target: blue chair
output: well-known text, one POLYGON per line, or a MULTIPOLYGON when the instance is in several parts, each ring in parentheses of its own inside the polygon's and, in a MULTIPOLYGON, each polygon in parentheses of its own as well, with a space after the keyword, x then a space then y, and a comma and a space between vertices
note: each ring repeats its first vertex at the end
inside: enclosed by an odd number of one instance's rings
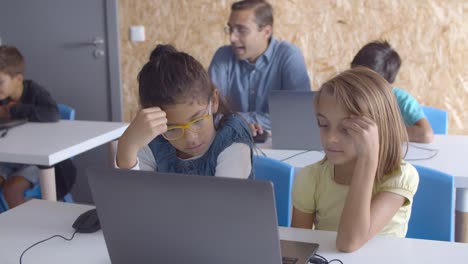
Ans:
POLYGON ((60 118, 63 120, 75 120, 75 109, 67 105, 62 104, 58 104, 59 114, 60 112, 60 118))
POLYGON ((286 163, 262 156, 254 155, 253 164, 255 176, 255 180, 265 180, 273 182, 275 197, 276 207, 277 211, 278 225, 287 227, 291 227, 292 207, 291 197, 294 174, 294 167, 293 167, 286 163))
POLYGON ((427 106, 421 106, 425 115, 433 130, 434 134, 439 134, 446 135, 448 132, 448 112, 444 110, 433 107, 427 106))
POLYGON ((411 216, 406 237, 431 240, 454 241, 454 205, 455 199, 454 184, 454 180, 452 176, 439 171, 418 165, 414 165, 418 172, 420 181, 416 195, 414 197, 411 216))
MULTIPOLYGON (((74 120, 75 118, 75 109, 67 105, 62 104, 58 104, 59 114, 60 112, 60 118, 64 120, 74 120)), ((24 194, 25 198, 35 198, 40 199, 42 198, 40 186, 38 183, 31 188, 25 191, 24 194)), ((4 198, 3 194, 0 189, 0 213, 9 209, 9 207, 4 198)), ((72 197, 71 193, 66 194, 63 199, 66 202, 73 203, 74 201, 72 197)))

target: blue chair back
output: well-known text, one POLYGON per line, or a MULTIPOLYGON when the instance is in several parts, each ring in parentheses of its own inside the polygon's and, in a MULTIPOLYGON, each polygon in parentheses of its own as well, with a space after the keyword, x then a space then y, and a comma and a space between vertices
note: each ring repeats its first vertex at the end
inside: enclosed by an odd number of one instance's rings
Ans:
POLYGON ((411 216, 406 237, 422 239, 448 241, 454 241, 454 204, 455 200, 454 185, 454 180, 452 176, 439 171, 418 165, 414 165, 418 172, 420 181, 416 195, 414 197, 411 216))
POLYGON ((446 135, 448 132, 448 112, 444 110, 433 107, 427 106, 421 106, 425 115, 433 130, 434 134, 441 134, 446 135))
POLYGON ((60 112, 60 118, 63 120, 75 120, 75 109, 67 105, 63 104, 58 104, 59 114, 60 112))
POLYGON ((275 199, 277 213, 278 225, 287 227, 291 226, 292 203, 291 200, 292 189, 294 174, 294 167, 286 163, 262 156, 254 155, 253 162, 254 166, 255 180, 264 180, 271 181, 274 187, 275 199))

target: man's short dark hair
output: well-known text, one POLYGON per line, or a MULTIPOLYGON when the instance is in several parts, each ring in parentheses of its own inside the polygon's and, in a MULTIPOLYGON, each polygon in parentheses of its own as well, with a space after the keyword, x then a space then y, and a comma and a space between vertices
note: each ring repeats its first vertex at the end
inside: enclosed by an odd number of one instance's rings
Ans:
POLYGON ((378 73, 383 77, 391 84, 393 83, 401 65, 401 61, 400 57, 397 52, 393 49, 387 41, 374 41, 367 44, 358 51, 351 63, 351 67, 362 66, 367 67, 378 73))
POLYGON ((242 10, 253 9, 254 11, 256 23, 259 27, 263 27, 269 25, 273 27, 273 9, 271 5, 267 2, 263 0, 244 0, 233 3, 231 7, 231 11, 237 11, 242 10))

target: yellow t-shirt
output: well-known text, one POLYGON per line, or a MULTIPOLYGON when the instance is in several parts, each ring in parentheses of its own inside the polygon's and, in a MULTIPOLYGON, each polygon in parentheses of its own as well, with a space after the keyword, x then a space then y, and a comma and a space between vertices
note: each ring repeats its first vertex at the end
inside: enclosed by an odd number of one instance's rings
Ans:
MULTIPOLYGON (((295 178, 292 197, 294 207, 299 210, 306 213, 315 213, 315 229, 322 230, 337 231, 342 212, 348 192, 349 186, 337 183, 334 179, 334 165, 328 161, 323 161, 305 167, 301 171, 295 178)), ((419 177, 415 168, 410 163, 402 162, 400 170, 396 170, 384 177, 382 182, 374 187, 374 194, 381 192, 391 192, 405 197, 406 201, 387 225, 382 230, 378 235, 387 235, 399 237, 405 237, 411 213, 411 206, 419 181, 419 177)))

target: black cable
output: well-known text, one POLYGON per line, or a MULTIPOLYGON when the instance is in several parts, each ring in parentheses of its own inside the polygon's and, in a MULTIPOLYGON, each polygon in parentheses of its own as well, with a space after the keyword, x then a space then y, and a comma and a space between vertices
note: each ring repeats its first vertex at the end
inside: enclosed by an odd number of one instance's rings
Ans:
POLYGON ((407 161, 414 161, 425 160, 429 160, 436 156, 437 156, 439 150, 438 149, 434 149, 423 147, 418 146, 410 143, 408 145, 414 148, 415 148, 427 151, 433 152, 433 154, 428 157, 420 158, 404 159, 407 161))
POLYGON ((327 263, 338 262, 342 264, 344 263, 340 260, 338 259, 333 259, 331 260, 327 263))
POLYGON ((265 157, 267 157, 267 156, 260 147, 256 146, 254 148, 255 152, 260 152, 261 155, 265 157))
POLYGON ((76 230, 69 239, 61 235, 55 235, 48 238, 35 243, 24 250, 21 255, 19 260, 20 264, 22 264, 22 258, 25 253, 30 249, 35 246, 39 244, 47 241, 56 237, 59 237, 67 241, 71 241, 74 237, 77 232, 76 230))
POLYGON ((309 263, 311 263, 328 264, 334 262, 338 262, 342 264, 344 263, 340 260, 338 259, 333 259, 329 261, 324 257, 320 255, 315 253, 314 256, 309 259, 309 263))
MULTIPOLYGON (((313 151, 318 151, 323 153, 323 151, 319 150, 310 149, 308 150, 302 151, 293 155, 287 157, 280 160, 278 161, 285 161, 292 158, 308 152, 313 151)), ((268 157, 265 152, 263 152, 261 148, 257 147, 255 147, 255 152, 260 152, 261 155, 265 157, 268 157)))
MULTIPOLYGON (((425 160, 429 160, 433 158, 437 155, 439 151, 438 149, 434 149, 417 146, 418 145, 408 144, 411 146, 415 148, 427 151, 433 152, 433 154, 428 157, 421 158, 417 158, 405 159, 407 161, 414 161, 425 160)), ((279 161, 285 161, 308 152, 314 151, 318 151, 323 153, 323 151, 311 149, 309 149, 295 154, 285 158, 284 158, 279 161)), ((259 148, 260 151, 263 156, 267 157, 267 155, 259 148)))
POLYGON ((285 161, 287 160, 295 157, 306 153, 309 152, 314 151, 318 151, 323 153, 323 151, 316 150, 312 149, 308 149, 310 150, 306 150, 295 154, 285 158, 284 158, 279 161, 285 161))
POLYGON ((328 260, 324 257, 320 255, 315 253, 313 257, 312 258, 316 261, 313 261, 315 262, 309 261, 313 263, 317 262, 325 264, 329 263, 328 262, 328 260), (317 261, 318 260, 320 261, 317 261))

